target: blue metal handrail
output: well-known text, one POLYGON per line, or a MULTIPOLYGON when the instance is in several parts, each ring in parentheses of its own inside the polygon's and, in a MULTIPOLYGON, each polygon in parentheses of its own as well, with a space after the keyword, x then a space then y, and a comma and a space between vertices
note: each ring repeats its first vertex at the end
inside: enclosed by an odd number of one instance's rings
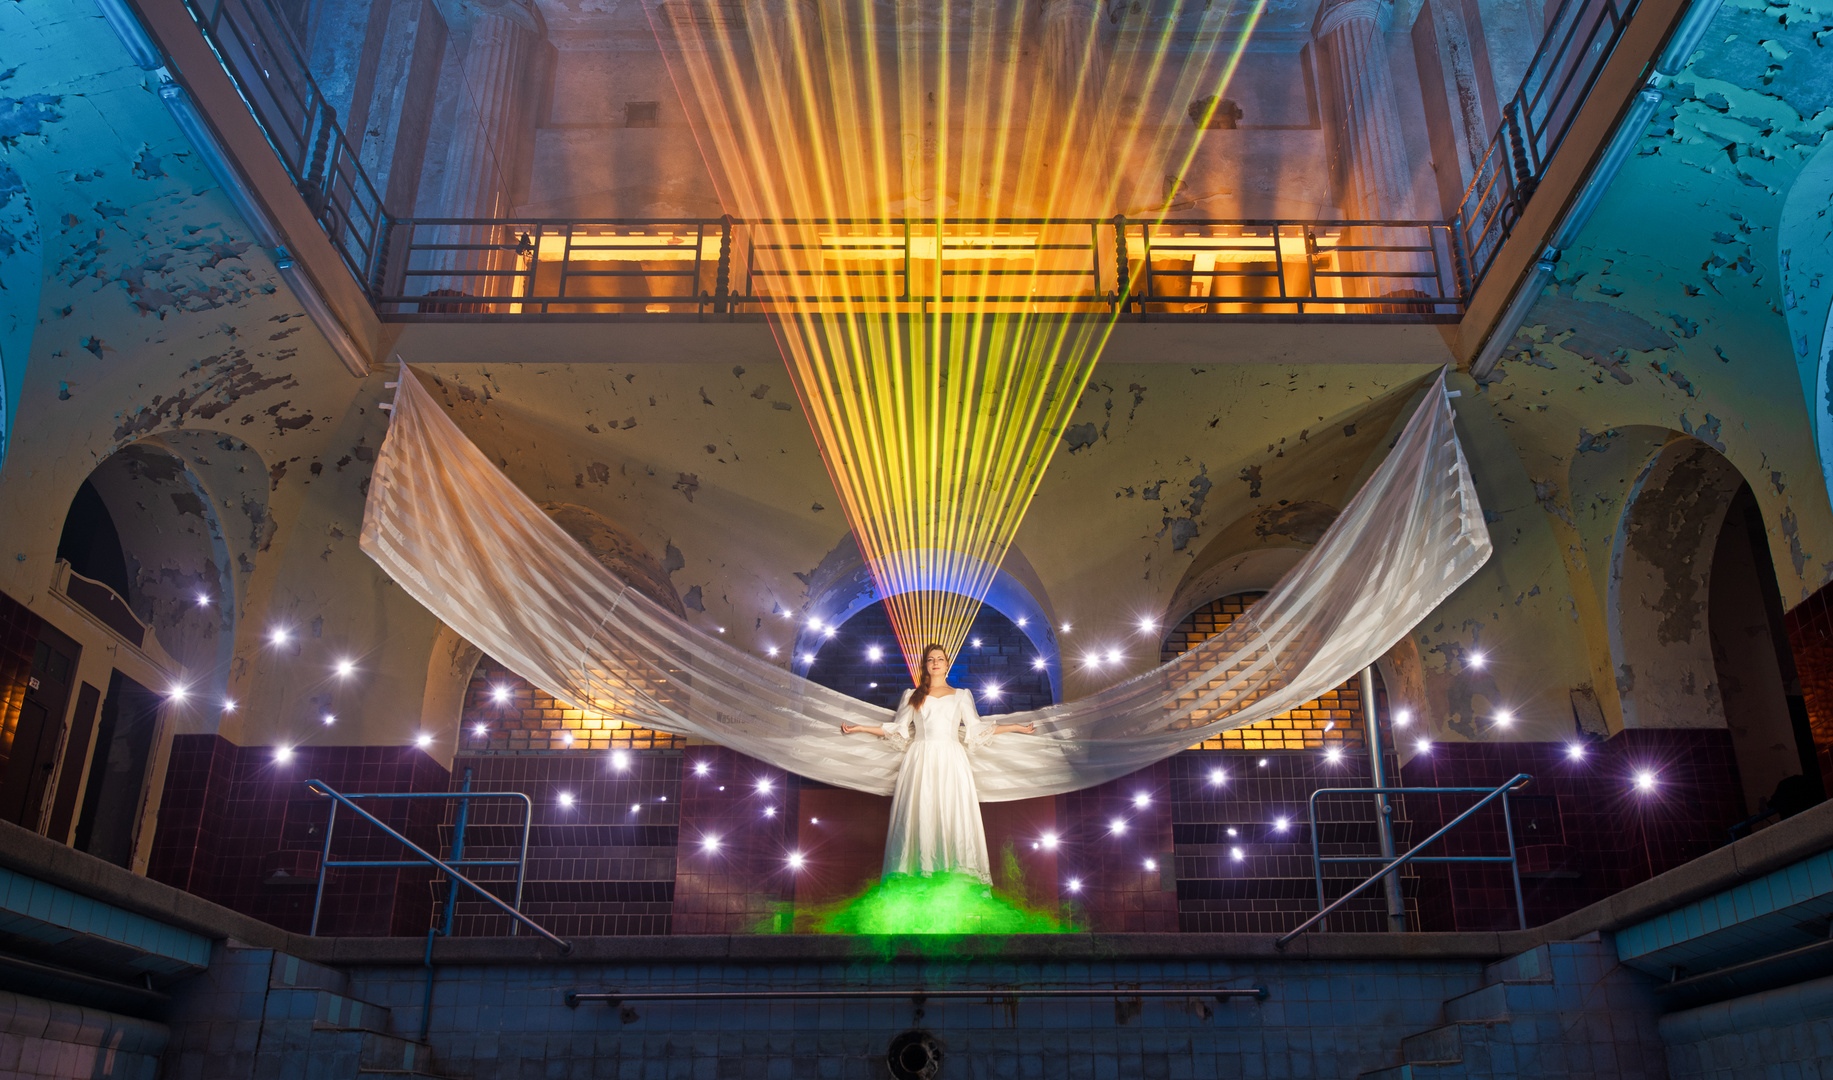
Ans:
MULTIPOLYGON (((532 802, 526 794, 517 792, 353 793, 349 795, 338 792, 323 781, 314 779, 306 782, 306 789, 333 800, 327 825, 310 935, 316 936, 324 891, 326 870, 330 867, 408 867, 429 864, 443 871, 455 882, 463 885, 561 948, 563 953, 571 953, 572 946, 519 912, 532 819, 532 802), (454 799, 465 801, 482 798, 520 798, 525 808, 521 849, 518 860, 456 860, 451 863, 441 860, 353 802, 354 798, 409 799, 454 799), (347 807, 417 855, 417 860, 330 860, 329 856, 338 805, 347 807), (511 906, 456 870, 460 866, 500 866, 513 865, 517 867, 515 905, 511 906)), ((516 933, 516 925, 512 923, 511 934, 516 933)))
POLYGON ((1282 949, 1294 938, 1326 917, 1368 888, 1410 862, 1435 863, 1487 863, 1506 862, 1511 865, 1520 928, 1526 930, 1525 905, 1521 888, 1518 862, 1507 797, 1533 781, 1530 774, 1518 774, 1497 788, 1470 788, 1371 787, 1317 789, 1308 800, 1308 815, 1320 911, 1275 941, 1275 948, 1282 949), (1459 794, 1484 793, 1484 797, 1406 852, 1391 859, 1381 856, 1322 856, 1319 847, 1316 807, 1317 797, 1328 794, 1353 794, 1382 796, 1396 794, 1459 794), (1499 797, 1501 801, 1509 854, 1505 856, 1423 856, 1418 854, 1499 797), (1324 902, 1322 866, 1325 862, 1385 862, 1381 869, 1327 906, 1324 902))

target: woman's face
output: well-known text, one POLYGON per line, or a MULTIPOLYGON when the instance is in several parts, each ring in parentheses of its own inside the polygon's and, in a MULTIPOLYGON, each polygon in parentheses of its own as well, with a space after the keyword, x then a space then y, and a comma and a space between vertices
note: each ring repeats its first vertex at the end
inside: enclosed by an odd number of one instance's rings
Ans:
POLYGON ((950 666, 948 656, 940 650, 931 650, 925 655, 924 664, 925 674, 932 683, 945 678, 950 666))

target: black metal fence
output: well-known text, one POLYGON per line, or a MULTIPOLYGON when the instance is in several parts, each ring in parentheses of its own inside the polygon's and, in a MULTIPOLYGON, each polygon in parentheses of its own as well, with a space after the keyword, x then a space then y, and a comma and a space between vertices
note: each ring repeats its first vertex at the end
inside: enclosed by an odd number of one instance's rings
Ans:
POLYGON ((799 310, 908 313, 935 310, 1130 312, 1198 316, 1255 315, 1403 315, 1457 318, 1470 285, 1456 230, 1444 223, 1420 221, 1190 220, 1131 221, 1124 218, 818 219, 753 221, 719 218, 669 220, 627 219, 412 219, 396 222, 379 308, 384 317, 408 320, 462 315, 530 318, 628 314, 725 315, 791 305, 799 310))
POLYGON ((383 203, 338 122, 336 112, 321 93, 293 33, 269 0, 186 0, 192 14, 243 97, 306 204, 356 280, 373 296, 373 275, 388 221, 383 203))
POLYGON ((1455 223, 1462 248, 1471 255, 1472 287, 1480 283, 1526 206, 1636 10, 1640 0, 1563 0, 1517 92, 1504 108, 1504 116, 1464 196, 1455 223))

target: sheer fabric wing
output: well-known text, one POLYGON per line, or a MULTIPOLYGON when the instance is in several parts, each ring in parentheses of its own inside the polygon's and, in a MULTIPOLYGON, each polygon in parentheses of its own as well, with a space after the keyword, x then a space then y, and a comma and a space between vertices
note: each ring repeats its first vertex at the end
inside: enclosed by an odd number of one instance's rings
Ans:
MULTIPOLYGON (((456 632, 564 703, 665 732, 713 741, 824 783, 880 794, 891 793, 901 755, 891 740, 839 734, 840 723, 884 724, 892 713, 810 682, 701 632, 623 583, 556 525, 467 439, 410 372, 403 370, 389 434, 372 479, 360 544, 394 580, 456 632)), ((1226 730, 1279 714, 1318 696, 1384 653, 1487 561, 1490 543, 1440 376, 1380 467, 1303 562, 1245 616, 1176 660, 1091 697, 1000 720, 1038 725, 1038 734, 995 736, 971 754, 982 801, 1006 801, 1076 790, 1126 774, 1226 730)))

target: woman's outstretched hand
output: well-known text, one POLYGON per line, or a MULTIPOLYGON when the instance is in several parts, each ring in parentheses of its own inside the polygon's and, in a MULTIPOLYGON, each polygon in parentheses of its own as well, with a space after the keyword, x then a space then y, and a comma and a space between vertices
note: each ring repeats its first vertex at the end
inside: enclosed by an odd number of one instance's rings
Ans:
POLYGON ((848 722, 843 722, 840 729, 845 736, 856 733, 865 733, 880 737, 885 737, 887 733, 881 726, 859 725, 848 722))
POLYGON ((1016 724, 997 725, 994 730, 995 735, 1004 733, 1035 734, 1036 730, 1036 723, 1027 723, 1022 725, 1016 724))

